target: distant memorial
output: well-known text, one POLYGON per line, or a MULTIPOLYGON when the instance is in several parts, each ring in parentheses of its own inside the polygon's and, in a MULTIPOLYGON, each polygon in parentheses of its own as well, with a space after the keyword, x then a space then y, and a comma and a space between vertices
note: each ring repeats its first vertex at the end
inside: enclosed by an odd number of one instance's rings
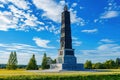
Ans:
POLYGON ((60 18, 62 18, 61 23, 61 32, 60 43, 60 47, 58 55, 57 62, 56 64, 52 64, 50 65, 50 69, 65 70, 83 70, 83 64, 77 64, 77 62, 76 58, 74 54, 74 49, 72 49, 72 42, 71 33, 71 29, 70 25, 71 27, 70 23, 71 25, 70 18, 70 12, 68 10, 67 5, 65 5, 64 10, 62 13, 62 17, 60 18))

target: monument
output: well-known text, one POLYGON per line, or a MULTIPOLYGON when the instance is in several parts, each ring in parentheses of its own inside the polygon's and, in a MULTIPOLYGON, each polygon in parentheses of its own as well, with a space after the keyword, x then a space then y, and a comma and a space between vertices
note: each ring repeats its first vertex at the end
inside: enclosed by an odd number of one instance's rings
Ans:
POLYGON ((71 31, 71 27, 70 16, 70 12, 68 10, 67 5, 65 5, 64 10, 62 13, 61 19, 62 17, 61 22, 61 31, 60 44, 60 48, 58 53, 58 57, 56 61, 58 62, 56 64, 52 64, 50 65, 50 69, 65 70, 83 70, 83 64, 77 64, 77 62, 76 58, 74 54, 74 49, 72 49, 72 44, 71 31))

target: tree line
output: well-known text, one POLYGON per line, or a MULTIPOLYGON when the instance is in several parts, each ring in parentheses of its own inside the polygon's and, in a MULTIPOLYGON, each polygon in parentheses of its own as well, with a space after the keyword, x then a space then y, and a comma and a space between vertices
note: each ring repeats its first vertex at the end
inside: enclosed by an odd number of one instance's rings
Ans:
MULTIPOLYGON (((93 63, 89 60, 86 61, 84 65, 84 68, 87 69, 116 69, 120 68, 120 58, 116 58, 115 62, 114 60, 105 60, 107 61, 100 63, 102 62, 93 63)), ((46 53, 44 53, 42 60, 42 62, 40 68, 37 64, 35 57, 35 55, 33 54, 28 63, 26 67, 26 70, 38 70, 39 68, 44 69, 49 69, 50 68, 50 64, 55 64, 56 63, 56 59, 54 59, 54 60, 46 55, 46 53)), ((10 69, 14 70, 18 68, 17 54, 14 50, 13 53, 12 51, 9 57, 8 62, 6 66, 6 69, 12 70, 10 69)))
MULTIPOLYGON (((6 69, 10 70, 14 70, 18 68, 18 64, 17 55, 15 51, 13 52, 11 52, 9 57, 8 62, 6 66, 6 69)), ((50 68, 50 64, 56 63, 56 59, 52 60, 49 56, 48 58, 45 52, 42 60, 41 69, 49 69, 50 68)), ((35 56, 34 54, 33 54, 29 61, 27 66, 26 69, 27 70, 38 70, 39 68, 36 61, 35 56)))
POLYGON ((119 69, 120 67, 120 58, 116 58, 116 60, 111 60, 113 59, 109 60, 104 61, 106 62, 99 63, 101 62, 93 63, 89 60, 86 61, 84 65, 84 68, 87 69, 119 69))

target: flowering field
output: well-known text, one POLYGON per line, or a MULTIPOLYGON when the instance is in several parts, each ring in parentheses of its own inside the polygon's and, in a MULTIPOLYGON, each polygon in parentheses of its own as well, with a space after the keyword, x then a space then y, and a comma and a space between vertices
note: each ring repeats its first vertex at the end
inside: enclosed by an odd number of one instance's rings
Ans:
POLYGON ((34 71, 18 70, 2 70, 1 68, 0 73, 0 80, 120 80, 120 69, 116 69, 104 70, 97 70, 101 72, 94 72, 90 71, 92 72, 82 71, 75 71, 71 72, 73 71, 67 72, 57 72, 47 73, 39 71, 34 71))

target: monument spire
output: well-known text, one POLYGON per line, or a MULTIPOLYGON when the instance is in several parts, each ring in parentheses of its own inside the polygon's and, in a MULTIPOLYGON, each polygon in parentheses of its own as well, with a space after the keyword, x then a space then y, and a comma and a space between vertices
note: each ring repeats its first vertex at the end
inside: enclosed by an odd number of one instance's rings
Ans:
POLYGON ((64 11, 68 11, 68 8, 66 4, 64 7, 64 11))
MULTIPOLYGON (((71 25, 70 20, 70 12, 68 10, 67 5, 65 5, 64 10, 62 13, 62 17, 61 26, 61 38, 60 42, 61 46, 60 44, 61 48, 62 49, 72 49, 72 45, 71 32, 71 27, 70 23, 71 25)), ((74 53, 69 53, 69 55, 72 54, 70 55, 74 55, 74 53)), ((66 52, 66 54, 67 54, 67 53, 66 52)))

